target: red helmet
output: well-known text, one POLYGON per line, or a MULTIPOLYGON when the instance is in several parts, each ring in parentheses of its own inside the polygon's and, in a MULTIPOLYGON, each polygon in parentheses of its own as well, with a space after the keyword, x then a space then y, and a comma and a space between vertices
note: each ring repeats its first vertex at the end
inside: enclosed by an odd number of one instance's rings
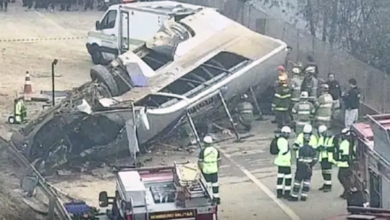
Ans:
POLYGON ((280 65, 281 66, 277 66, 276 69, 278 71, 285 72, 285 70, 284 66, 280 65))

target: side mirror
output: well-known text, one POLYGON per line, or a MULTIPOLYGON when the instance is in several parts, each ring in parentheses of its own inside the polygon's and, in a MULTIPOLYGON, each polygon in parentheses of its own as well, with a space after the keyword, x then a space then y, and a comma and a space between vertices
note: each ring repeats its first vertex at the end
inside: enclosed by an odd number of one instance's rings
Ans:
POLYGON ((100 26, 101 26, 99 21, 96 21, 95 25, 95 29, 98 30, 100 30, 100 26))
POLYGON ((106 191, 103 191, 99 193, 99 206, 102 207, 107 207, 109 205, 108 196, 106 191))

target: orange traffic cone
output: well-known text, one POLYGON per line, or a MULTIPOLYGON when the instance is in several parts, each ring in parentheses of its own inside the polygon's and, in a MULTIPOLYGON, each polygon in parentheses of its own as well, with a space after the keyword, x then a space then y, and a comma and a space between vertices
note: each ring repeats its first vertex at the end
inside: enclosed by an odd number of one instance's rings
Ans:
POLYGON ((32 87, 30 79, 30 75, 28 71, 26 72, 24 88, 23 95, 24 93, 24 98, 26 101, 30 101, 31 100, 31 96, 33 92, 32 89, 32 87))

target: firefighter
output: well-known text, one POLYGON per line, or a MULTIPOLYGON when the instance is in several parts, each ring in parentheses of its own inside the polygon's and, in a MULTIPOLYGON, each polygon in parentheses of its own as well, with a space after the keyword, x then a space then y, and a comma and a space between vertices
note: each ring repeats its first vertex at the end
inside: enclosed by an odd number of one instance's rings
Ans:
POLYGON ((313 104, 308 101, 308 94, 305 90, 304 92, 301 92, 300 99, 300 101, 293 106, 292 112, 294 116, 295 128, 295 133, 300 134, 302 131, 304 126, 307 125, 311 125, 312 116, 313 116, 315 112, 315 108, 313 104))
POLYGON ((316 79, 318 76, 319 72, 317 64, 316 64, 314 59, 312 55, 308 55, 307 58, 307 64, 304 69, 305 72, 308 68, 310 68, 314 69, 313 75, 316 79))
POLYGON ((316 152, 314 148, 314 145, 310 145, 311 135, 306 133, 303 138, 304 144, 298 151, 297 166, 296 172, 295 174, 293 188, 289 201, 298 201, 299 193, 302 184, 301 196, 300 201, 307 201, 307 195, 310 189, 310 185, 311 179, 313 172, 313 167, 317 161, 316 152))
POLYGON ((277 198, 281 198, 283 197, 287 199, 290 195, 291 187, 292 176, 291 171, 291 152, 289 148, 288 139, 291 132, 291 127, 285 126, 281 129, 281 133, 277 140, 278 155, 275 157, 274 164, 278 167, 277 182, 277 187, 276 185, 277 193, 277 198))
POLYGON ((23 97, 19 97, 21 98, 16 99, 14 105, 15 105, 14 108, 15 123, 19 124, 24 123, 27 115, 25 103, 23 97))
POLYGON ((332 136, 325 125, 320 125, 318 128, 318 133, 319 137, 317 146, 317 150, 319 153, 319 161, 321 166, 322 174, 322 175, 324 182, 323 186, 318 189, 324 192, 330 192, 332 188, 332 181, 331 183, 332 175, 332 165, 334 162, 333 156, 334 148, 334 136, 332 136))
POLYGON ((307 91, 309 94, 309 100, 314 103, 317 97, 318 81, 314 76, 313 78, 313 76, 315 72, 315 68, 313 67, 307 67, 305 70, 305 75, 306 75, 302 83, 301 90, 302 91, 307 91))
POLYGON ((302 133, 299 133, 293 145, 293 148, 296 152, 296 159, 300 158, 299 157, 299 150, 305 143, 305 137, 310 137, 308 140, 308 144, 314 148, 317 146, 317 137, 313 134, 312 127, 310 124, 304 125, 302 133))
POLYGON ((254 115, 253 111, 254 109, 252 104, 248 101, 248 97, 245 93, 241 98, 241 102, 237 105, 237 110, 239 114, 239 120, 238 120, 242 126, 243 126, 245 131, 248 132, 250 131, 252 126, 252 122, 254 121, 254 115))
POLYGON ((319 97, 315 103, 316 109, 316 117, 315 115, 316 127, 317 127, 321 125, 325 125, 326 127, 330 128, 330 124, 332 116, 332 112, 333 100, 332 96, 329 93, 329 87, 327 84, 323 84, 322 86, 321 84, 322 93, 319 97))
POLYGON ((221 159, 220 154, 220 153, 213 145, 213 139, 209 135, 205 136, 203 140, 204 143, 204 147, 200 152, 198 160, 198 164, 207 183, 211 185, 213 193, 213 196, 217 203, 218 204, 220 204, 219 188, 218 177, 219 168, 221 159))
POLYGON ((299 63, 292 68, 292 70, 293 76, 291 80, 291 83, 292 95, 291 99, 293 106, 300 101, 301 89, 302 81, 303 81, 301 64, 299 63))
MULTIPOLYGON (((287 83, 287 78, 284 76, 279 76, 278 80, 279 84, 279 85, 276 90, 274 97, 273 103, 272 104, 272 108, 275 113, 275 117, 278 125, 278 129, 280 129, 284 126, 289 124, 290 122, 289 113, 288 111, 290 107, 291 96, 291 92, 289 87, 287 83)), ((279 133, 279 130, 275 131, 279 133)))
POLYGON ((344 128, 341 133, 341 141, 339 145, 337 162, 336 162, 338 169, 339 167, 338 174, 338 178, 344 190, 342 194, 340 196, 341 198, 346 199, 347 197, 347 193, 350 188, 351 183, 351 179, 352 173, 350 168, 351 160, 351 154, 354 153, 350 151, 351 145, 350 136, 351 134, 349 128, 344 128))

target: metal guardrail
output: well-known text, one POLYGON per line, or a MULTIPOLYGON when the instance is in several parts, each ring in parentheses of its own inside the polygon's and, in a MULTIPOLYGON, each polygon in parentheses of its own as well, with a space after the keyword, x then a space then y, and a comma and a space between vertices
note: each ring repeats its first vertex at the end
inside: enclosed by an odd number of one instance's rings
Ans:
POLYGON ((68 213, 64 205, 60 199, 57 193, 49 186, 47 182, 39 172, 31 164, 17 149, 13 144, 8 142, 4 138, 0 137, 0 145, 6 146, 9 153, 13 154, 13 159, 24 169, 26 173, 32 173, 38 180, 38 186, 42 191, 49 199, 49 212, 48 219, 51 220, 57 219, 66 220, 72 220, 71 216, 68 213))

